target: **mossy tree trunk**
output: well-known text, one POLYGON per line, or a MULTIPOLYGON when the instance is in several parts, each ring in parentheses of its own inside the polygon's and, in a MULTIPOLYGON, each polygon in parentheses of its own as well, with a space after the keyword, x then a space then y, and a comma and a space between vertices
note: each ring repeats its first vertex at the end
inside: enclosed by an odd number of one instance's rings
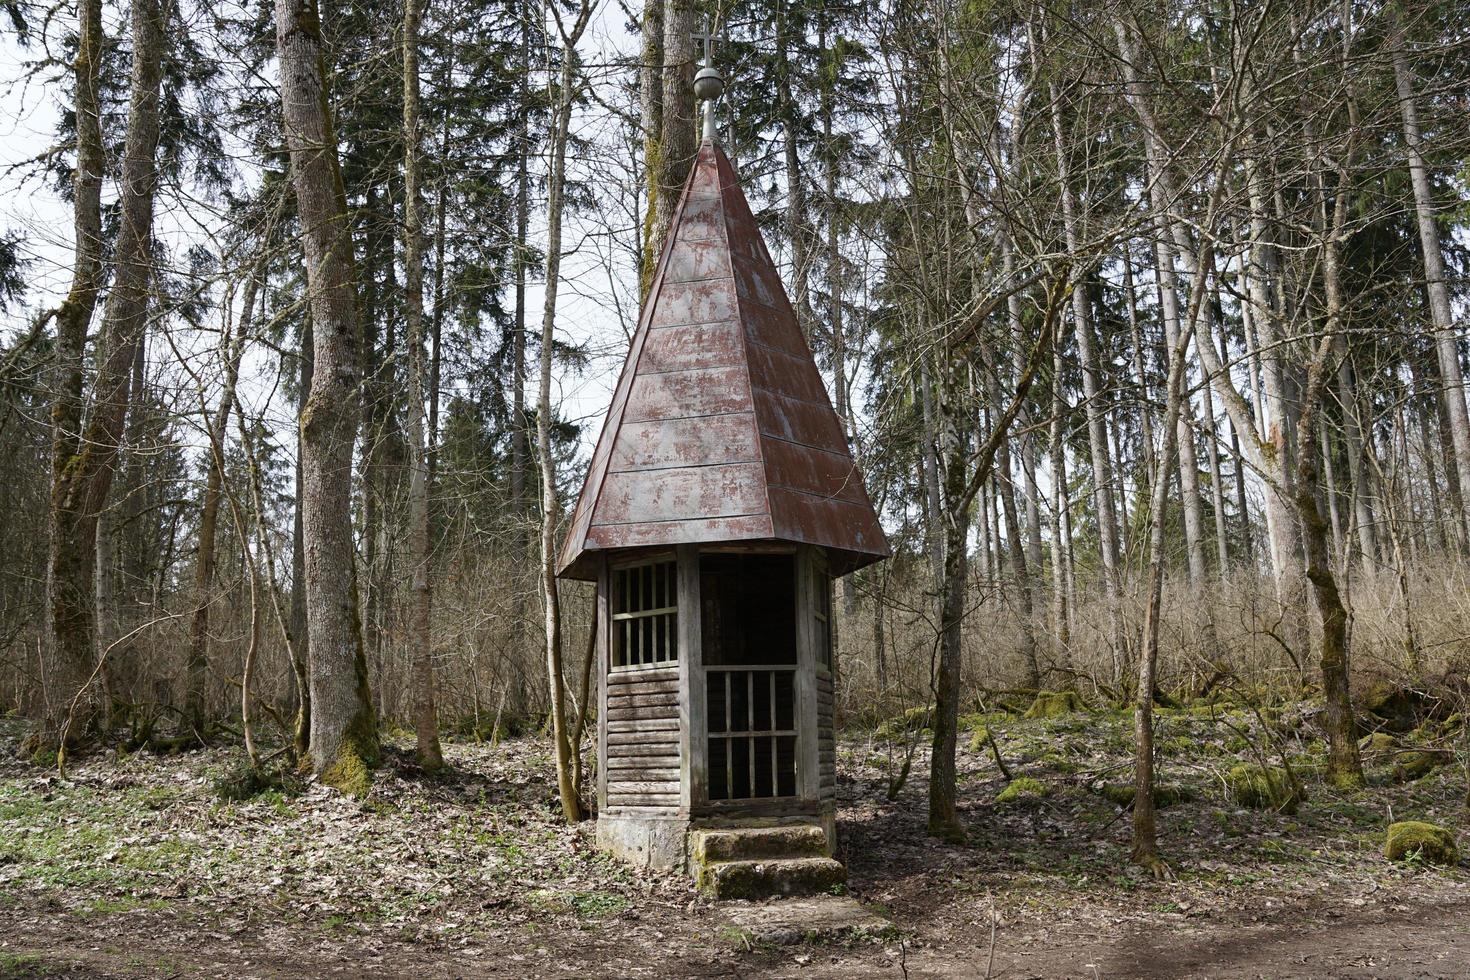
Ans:
MULTIPOLYGON (((94 600, 97 526, 111 488, 133 387, 133 367, 146 331, 152 263, 152 225, 157 177, 156 154, 159 138, 159 105, 166 10, 158 0, 136 0, 130 12, 133 52, 128 122, 118 203, 120 215, 113 285, 107 299, 97 359, 98 366, 80 437, 60 463, 52 499, 53 536, 50 567, 52 640, 64 707, 96 671, 92 669, 95 616, 94 600)), ((63 722, 71 740, 90 729, 97 703, 87 694, 75 700, 80 713, 63 722)))
POLYGON ((663 234, 658 227, 658 202, 660 194, 659 146, 662 137, 663 101, 663 43, 664 0, 645 0, 642 18, 642 42, 639 79, 640 97, 640 121, 644 145, 644 176, 646 191, 645 214, 641 231, 640 263, 639 267, 640 301, 645 298, 651 285, 653 270, 658 257, 656 248, 663 234))
POLYGON ((646 161, 651 170, 653 223, 649 229, 645 259, 645 293, 672 220, 680 192, 694 159, 697 146, 693 83, 695 59, 694 39, 695 17, 693 0, 664 0, 661 23, 661 92, 659 104, 659 128, 655 153, 646 153, 646 161))
POLYGON ((105 162, 100 119, 99 81, 103 42, 101 0, 82 0, 78 5, 77 51, 73 63, 76 158, 72 178, 74 237, 73 275, 68 294, 55 313, 56 331, 51 417, 52 435, 52 503, 48 517, 49 552, 47 557, 45 646, 54 684, 39 687, 29 708, 40 747, 50 745, 61 726, 66 690, 84 682, 91 606, 86 592, 76 593, 87 569, 73 567, 83 557, 69 547, 72 516, 60 492, 68 475, 67 465, 78 451, 83 414, 84 358, 87 332, 95 311, 102 274, 102 234, 101 189, 105 162))
POLYGON ((276 0, 275 11, 284 125, 302 231, 312 322, 314 366, 311 386, 301 418, 302 495, 305 587, 310 653, 311 722, 309 748, 313 768, 327 782, 354 794, 366 791, 369 768, 377 762, 379 748, 358 613, 351 503, 353 449, 359 422, 361 373, 356 271, 329 97, 319 13, 315 0, 276 0))

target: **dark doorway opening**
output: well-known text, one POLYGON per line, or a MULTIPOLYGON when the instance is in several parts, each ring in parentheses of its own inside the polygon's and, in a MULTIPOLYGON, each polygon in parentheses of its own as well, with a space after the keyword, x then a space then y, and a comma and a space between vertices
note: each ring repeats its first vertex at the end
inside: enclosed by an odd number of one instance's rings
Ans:
POLYGON ((796 575, 794 555, 710 555, 700 557, 701 653, 706 674, 708 798, 713 801, 788 797, 797 795, 796 781, 796 575))

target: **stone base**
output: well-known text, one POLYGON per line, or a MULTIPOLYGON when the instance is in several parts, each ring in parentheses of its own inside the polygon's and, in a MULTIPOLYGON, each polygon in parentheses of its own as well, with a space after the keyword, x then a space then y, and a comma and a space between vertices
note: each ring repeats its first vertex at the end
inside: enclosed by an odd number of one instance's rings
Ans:
POLYGON ((818 895, 809 897, 787 898, 777 902, 761 903, 732 902, 724 905, 718 915, 718 920, 747 943, 791 944, 816 941, 845 941, 862 938, 881 938, 891 935, 894 927, 889 919, 862 906, 855 899, 846 896, 818 895))
POLYGON ((596 833, 599 847, 634 866, 658 869, 683 869, 686 865, 686 838, 690 823, 686 817, 616 814, 605 813, 598 816, 596 833))

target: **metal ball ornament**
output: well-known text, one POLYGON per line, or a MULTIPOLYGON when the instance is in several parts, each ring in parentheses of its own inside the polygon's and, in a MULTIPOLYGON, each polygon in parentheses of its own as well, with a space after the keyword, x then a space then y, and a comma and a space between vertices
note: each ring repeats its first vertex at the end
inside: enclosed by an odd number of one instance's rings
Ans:
POLYGON ((720 97, 724 90, 724 81, 720 73, 712 67, 707 66, 700 69, 695 76, 693 84, 695 97, 701 101, 712 101, 720 97))

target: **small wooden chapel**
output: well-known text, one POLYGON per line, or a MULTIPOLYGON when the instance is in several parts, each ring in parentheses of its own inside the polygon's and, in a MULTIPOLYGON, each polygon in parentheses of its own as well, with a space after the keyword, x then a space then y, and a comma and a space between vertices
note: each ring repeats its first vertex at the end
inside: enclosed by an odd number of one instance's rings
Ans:
POLYGON ((811 353, 732 166, 712 132, 708 102, 719 93, 719 77, 706 67, 695 84, 707 104, 704 138, 681 195, 559 559, 558 575, 598 584, 598 841, 606 850, 640 865, 689 868, 716 895, 824 890, 845 877, 835 853, 834 657, 831 619, 833 578, 888 557, 889 547, 811 353))

